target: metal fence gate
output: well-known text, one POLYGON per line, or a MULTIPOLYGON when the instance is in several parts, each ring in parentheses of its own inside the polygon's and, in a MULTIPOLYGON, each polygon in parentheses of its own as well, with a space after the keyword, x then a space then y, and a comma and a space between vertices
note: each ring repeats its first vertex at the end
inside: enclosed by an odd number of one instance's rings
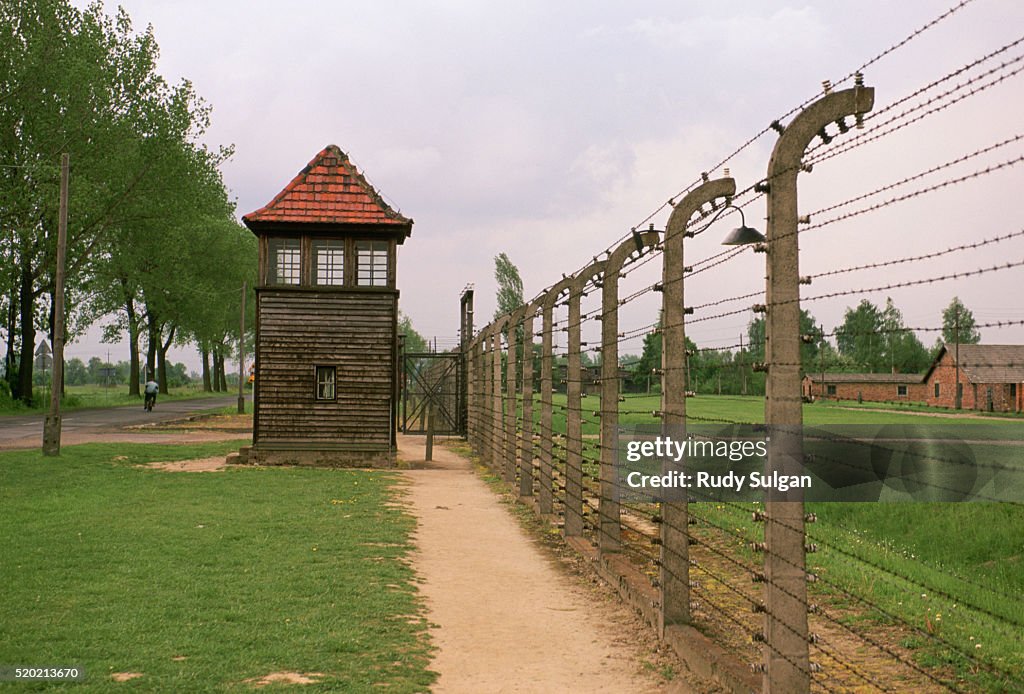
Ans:
POLYGON ((402 432, 406 434, 427 434, 428 412, 433 409, 433 433, 440 435, 465 435, 465 426, 463 412, 462 353, 406 353, 403 358, 401 414, 402 432))

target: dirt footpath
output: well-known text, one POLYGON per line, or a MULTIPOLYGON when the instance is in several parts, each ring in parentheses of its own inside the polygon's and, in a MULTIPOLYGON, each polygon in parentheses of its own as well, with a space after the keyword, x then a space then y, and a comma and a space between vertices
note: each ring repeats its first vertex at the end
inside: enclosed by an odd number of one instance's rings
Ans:
MULTIPOLYGON (((434 692, 644 692, 689 691, 680 681, 669 686, 658 672, 673 662, 653 651, 658 645, 653 633, 604 589, 571 574, 527 533, 474 471, 468 461, 441 446, 434 446, 434 461, 426 468, 407 471, 409 504, 418 521, 414 567, 422 581, 420 588, 429 610, 428 619, 437 626, 430 632, 437 649, 432 668, 441 674, 434 692)), ((423 461, 423 437, 400 437, 399 458, 408 462, 423 461)))

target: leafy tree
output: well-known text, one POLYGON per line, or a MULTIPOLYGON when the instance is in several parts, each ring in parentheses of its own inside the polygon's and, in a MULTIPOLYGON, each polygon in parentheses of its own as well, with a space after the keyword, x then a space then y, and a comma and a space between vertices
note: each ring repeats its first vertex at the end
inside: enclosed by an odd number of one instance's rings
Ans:
POLYGON ((634 391, 647 391, 649 386, 652 392, 660 392, 660 379, 652 375, 654 370, 662 368, 662 360, 663 342, 661 333, 662 319, 662 312, 660 311, 656 328, 644 336, 642 353, 638 360, 631 366, 629 383, 634 391))
POLYGON ((976 323, 972 312, 964 306, 958 297, 954 296, 951 302, 943 312, 943 329, 942 333, 943 339, 946 343, 975 344, 979 343, 981 338, 980 333, 976 328, 976 323))
MULTIPOLYGON (((749 342, 749 351, 747 355, 750 361, 757 362, 765 362, 766 326, 764 317, 757 317, 748 324, 747 335, 749 342)), ((822 330, 818 325, 816 319, 806 310, 801 308, 800 317, 800 335, 816 337, 822 335, 822 330)), ((801 342, 801 361, 805 370, 812 369, 814 362, 818 355, 820 340, 814 339, 810 342, 801 342)), ((754 379, 759 381, 763 380, 763 376, 759 379, 754 379)))
POLYGON ((83 385, 87 383, 89 374, 86 365, 81 359, 76 357, 71 359, 66 362, 64 370, 65 385, 83 385))
POLYGON ((405 335, 404 343, 406 353, 428 352, 429 348, 426 339, 419 333, 415 329, 410 318, 406 315, 400 312, 398 324, 398 333, 405 335))
POLYGON ((882 333, 883 325, 882 312, 869 300, 863 299, 854 310, 849 308, 845 311, 844 320, 836 334, 839 353, 846 358, 860 370, 868 372, 877 372, 885 369, 885 337, 882 333))
MULTIPOLYGON (((41 0, 37 2, 6 2, 0 5, 0 67, 6 94, 0 102, 0 152, 4 161, 14 164, 0 181, 0 207, 6 211, 4 223, 12 233, 8 249, 11 306, 17 304, 17 328, 8 323, 9 345, 18 333, 21 353, 31 354, 39 328, 52 332, 50 313, 39 304, 45 296, 52 301, 59 152, 71 154, 73 177, 70 206, 76 211, 69 223, 67 281, 69 326, 73 333, 85 326, 74 318, 75 299, 82 295, 80 283, 88 272, 92 249, 113 218, 139 170, 124 159, 142 137, 136 106, 155 97, 155 44, 150 33, 135 36, 123 11, 114 19, 105 16, 98 4, 79 11, 63 0, 41 0)), ((14 385, 18 398, 31 400, 32 360, 22 359, 14 385)))
POLYGON ((887 298, 886 305, 881 314, 881 326, 885 343, 885 354, 888 359, 890 370, 900 373, 915 373, 923 371, 928 367, 931 359, 928 351, 913 332, 906 329, 903 321, 902 314, 894 305, 891 298, 887 298))
POLYGON ((169 387, 179 387, 188 385, 191 381, 186 365, 182 363, 177 363, 173 364, 169 364, 166 369, 168 383, 169 387))
POLYGON ((887 298, 885 307, 881 309, 868 300, 862 300, 857 307, 846 311, 843 323, 837 332, 837 344, 844 366, 854 371, 915 373, 925 370, 930 362, 930 354, 914 333, 905 327, 902 314, 895 306, 891 298, 887 298))
POLYGON ((736 394, 740 392, 740 374, 734 367, 734 354, 729 350, 705 349, 707 350, 695 350, 695 354, 690 359, 690 385, 692 390, 698 393, 731 394, 736 394))
MULTIPOLYGON (((495 257, 495 278, 498 288, 496 299, 497 304, 494 316, 495 319, 510 313, 523 306, 525 302, 523 296, 523 284, 518 269, 504 252, 495 257)), ((524 333, 521 324, 514 327, 514 332, 510 332, 508 327, 503 331, 506 341, 510 341, 513 334, 517 345, 522 345, 524 338, 524 333)), ((587 360, 580 362, 586 365, 587 360)), ((506 356, 502 356, 503 361, 506 356)))
POLYGON ((59 153, 71 154, 72 174, 66 284, 69 338, 79 334, 98 318, 124 308, 125 314, 109 327, 116 333, 119 320, 130 333, 132 391, 138 393, 138 335, 149 332, 150 367, 159 362, 166 373, 166 351, 173 342, 212 332, 215 344, 224 349, 225 328, 211 319, 211 303, 237 316, 238 307, 220 299, 225 285, 241 286, 229 268, 255 264, 254 241, 245 234, 246 254, 232 257, 216 252, 227 246, 208 246, 229 221, 237 229, 217 167, 230 150, 213 153, 196 143, 208 124, 210 111, 185 80, 172 88, 155 71, 158 50, 151 30, 136 34, 124 10, 109 18, 98 2, 78 11, 66 0, 0 3, 0 80, 5 86, 0 103, 0 158, 12 165, 0 170, 0 222, 7 232, 0 243, 0 287, 8 352, 4 362, 16 398, 32 400, 32 359, 18 359, 18 353, 32 355, 40 329, 52 334, 55 238, 59 153), (177 259, 180 264, 156 268, 163 281, 141 281, 150 269, 141 255, 177 259))
POLYGON ((501 253, 494 258, 495 264, 495 278, 498 288, 496 299, 497 305, 494 316, 498 318, 519 308, 524 305, 523 290, 523 284, 518 269, 511 261, 505 253, 501 253))

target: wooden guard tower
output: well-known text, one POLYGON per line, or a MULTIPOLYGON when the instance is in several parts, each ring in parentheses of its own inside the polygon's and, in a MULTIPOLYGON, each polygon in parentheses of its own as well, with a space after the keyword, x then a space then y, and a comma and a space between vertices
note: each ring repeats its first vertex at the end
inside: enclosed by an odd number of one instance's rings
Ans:
POLYGON ((394 464, 397 395, 396 364, 397 324, 396 249, 411 233, 413 221, 390 208, 338 147, 331 145, 319 152, 269 204, 243 217, 244 224, 259 238, 253 444, 248 460, 260 464, 302 464, 348 466, 389 466, 394 464))

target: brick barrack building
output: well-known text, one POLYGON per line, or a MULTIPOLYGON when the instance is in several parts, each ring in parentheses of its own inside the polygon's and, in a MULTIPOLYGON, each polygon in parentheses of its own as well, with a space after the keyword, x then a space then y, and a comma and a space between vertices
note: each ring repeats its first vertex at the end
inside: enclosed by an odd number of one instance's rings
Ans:
POLYGON ((809 400, 828 399, 873 402, 907 402, 947 408, 956 408, 956 392, 961 394, 960 409, 1000 412, 1024 413, 1024 345, 946 345, 942 347, 926 374, 870 373, 808 373, 803 380, 803 396, 809 400))
POLYGON ((954 345, 946 344, 940 351, 929 370, 923 377, 927 404, 934 406, 954 407, 958 382, 961 395, 961 409, 1003 412, 1024 412, 1024 345, 954 345), (957 366, 957 352, 959 356, 959 370, 957 366))

